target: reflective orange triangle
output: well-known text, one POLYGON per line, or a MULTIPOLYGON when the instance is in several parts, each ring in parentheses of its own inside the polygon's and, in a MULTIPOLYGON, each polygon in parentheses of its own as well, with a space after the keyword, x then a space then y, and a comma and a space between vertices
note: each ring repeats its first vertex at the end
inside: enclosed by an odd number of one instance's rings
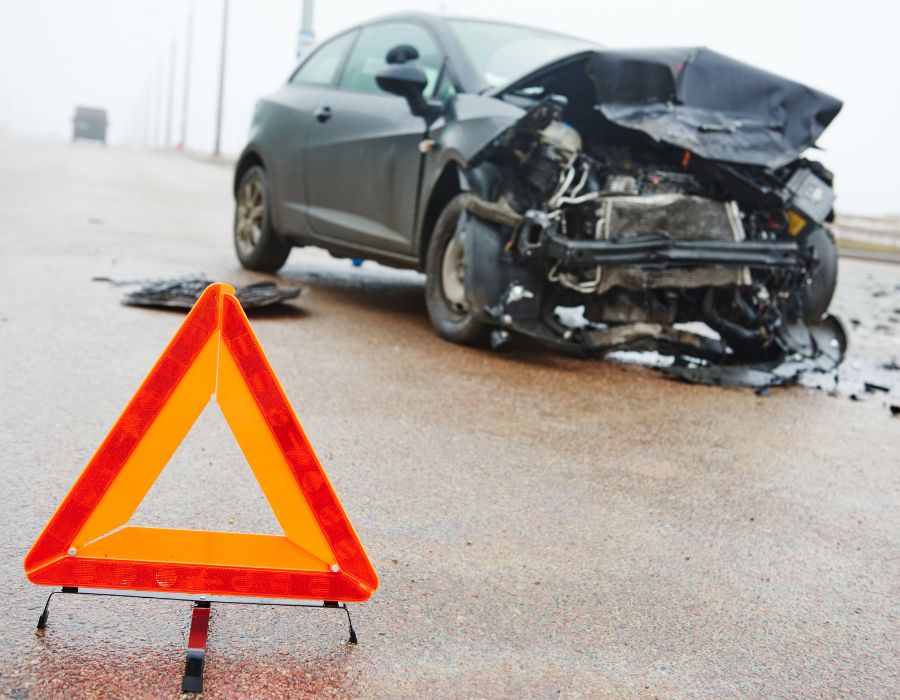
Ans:
POLYGON ((25 571, 32 583, 77 587, 345 601, 366 601, 378 585, 378 578, 270 366, 231 287, 215 283, 204 292, 25 558, 25 571), (137 527, 126 524, 213 395, 286 535, 282 536, 137 527))

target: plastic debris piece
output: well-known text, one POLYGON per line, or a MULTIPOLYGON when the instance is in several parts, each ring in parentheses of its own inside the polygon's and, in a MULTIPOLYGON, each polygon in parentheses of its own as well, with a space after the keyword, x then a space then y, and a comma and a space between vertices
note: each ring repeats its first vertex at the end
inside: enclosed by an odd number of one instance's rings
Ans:
MULTIPOLYGON (((142 285, 138 290, 126 293, 121 302, 125 305, 191 309, 205 289, 214 283, 201 276, 189 276, 179 278, 152 280, 117 281, 106 277, 95 277, 93 281, 105 281, 117 286, 142 285)), ((262 281, 235 288, 235 295, 243 308, 248 309, 272 306, 299 296, 303 290, 299 287, 291 286, 280 287, 273 282, 262 281)))

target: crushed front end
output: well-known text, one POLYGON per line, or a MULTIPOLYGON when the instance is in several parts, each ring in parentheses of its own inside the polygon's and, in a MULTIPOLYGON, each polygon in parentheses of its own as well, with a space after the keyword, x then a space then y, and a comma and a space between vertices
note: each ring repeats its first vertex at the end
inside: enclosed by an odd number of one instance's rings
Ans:
POLYGON ((800 130, 795 122, 828 123, 841 105, 824 96, 798 103, 796 85, 700 49, 672 55, 640 54, 656 79, 657 101, 630 88, 626 79, 645 80, 632 55, 592 53, 546 69, 509 88, 500 96, 525 108, 524 116, 471 157, 465 174, 471 193, 456 235, 465 250, 465 283, 474 305, 495 328, 494 344, 502 344, 511 332, 526 335, 557 348, 597 355, 616 350, 652 350, 714 362, 772 362, 793 355, 839 363, 845 342, 839 324, 826 314, 836 282, 837 262, 834 240, 823 224, 833 217, 832 175, 821 164, 800 157, 822 129, 800 130), (763 114, 751 119, 746 105, 739 105, 741 119, 693 89, 693 104, 678 96, 691 87, 691 61, 715 78, 714 66, 745 67, 750 82, 782 97, 781 105, 770 99, 764 107, 782 119, 761 126, 763 114), (602 67, 607 83, 612 66, 618 66, 621 79, 608 89, 594 77, 602 67), (625 104, 623 94, 639 106, 625 104))

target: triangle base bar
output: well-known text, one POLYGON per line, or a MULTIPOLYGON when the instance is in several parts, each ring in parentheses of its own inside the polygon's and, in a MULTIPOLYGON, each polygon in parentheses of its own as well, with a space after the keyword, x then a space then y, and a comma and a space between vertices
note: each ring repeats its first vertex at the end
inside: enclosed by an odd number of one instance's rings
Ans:
POLYGON ((70 594, 91 596, 136 598, 181 601, 192 600, 194 603, 186 657, 185 670, 181 688, 182 692, 201 692, 203 685, 203 673, 205 665, 205 651, 212 603, 221 604, 247 604, 343 610, 347 616, 349 631, 348 643, 357 645, 358 641, 347 604, 329 600, 309 601, 290 599, 246 598, 223 597, 202 595, 147 593, 136 591, 127 591, 79 588, 64 586, 50 593, 37 625, 37 635, 43 635, 48 624, 50 603, 55 594, 70 594))
POLYGON ((81 588, 102 588, 186 594, 196 597, 207 595, 335 600, 347 602, 361 602, 370 598, 370 591, 344 572, 318 572, 222 566, 199 567, 188 564, 158 562, 120 561, 100 558, 66 557, 52 562, 31 574, 32 583, 81 588))

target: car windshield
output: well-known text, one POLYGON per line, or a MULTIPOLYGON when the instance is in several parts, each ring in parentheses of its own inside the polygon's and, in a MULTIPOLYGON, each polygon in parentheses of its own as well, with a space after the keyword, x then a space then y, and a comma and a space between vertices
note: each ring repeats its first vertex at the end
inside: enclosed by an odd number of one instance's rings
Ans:
POLYGON ((572 37, 530 28, 484 21, 464 20, 449 20, 450 27, 471 62, 490 88, 500 87, 542 65, 570 54, 598 48, 596 44, 572 37))

